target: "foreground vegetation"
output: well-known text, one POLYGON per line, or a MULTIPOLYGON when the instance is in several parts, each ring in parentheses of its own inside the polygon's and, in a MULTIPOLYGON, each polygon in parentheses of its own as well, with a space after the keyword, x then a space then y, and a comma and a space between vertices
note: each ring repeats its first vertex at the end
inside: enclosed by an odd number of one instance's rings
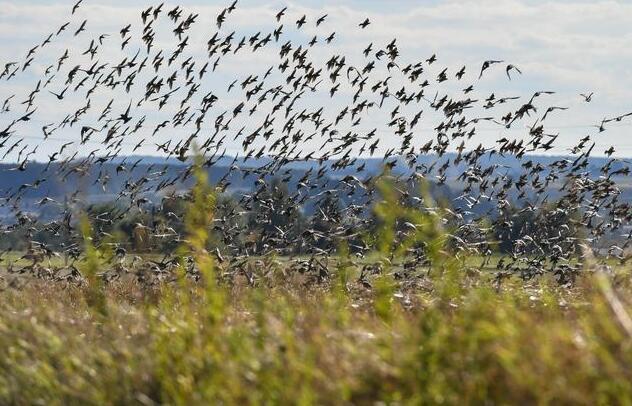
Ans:
POLYGON ((384 221, 372 243, 375 248, 373 270, 354 261, 341 242, 338 259, 318 274, 289 270, 287 263, 270 256, 249 261, 248 272, 231 272, 205 250, 214 198, 202 182, 194 191, 186 222, 189 236, 179 251, 181 273, 159 284, 145 285, 134 279, 120 278, 105 284, 99 272, 113 254, 92 245, 90 224, 83 222, 85 241, 81 283, 29 281, 18 285, 7 283, 0 299, 0 404, 366 404, 385 403, 412 404, 632 404, 632 303, 626 301, 632 291, 632 275, 627 269, 605 270, 585 258, 583 271, 571 285, 562 286, 549 275, 526 282, 514 278, 494 279, 492 273, 479 271, 445 249, 441 225, 433 216, 398 207, 386 192, 385 204, 376 206, 376 214, 384 221), (413 244, 425 244, 431 266, 400 278, 389 264, 413 244), (394 245, 396 219, 406 219, 418 228, 413 238, 394 245), (192 263, 199 277, 193 279, 186 271, 192 263))
POLYGON ((179 404, 238 403, 367 404, 378 400, 406 403, 480 403, 499 404, 532 403, 629 404, 632 400, 632 338, 627 317, 632 307, 620 301, 631 292, 629 275, 618 276, 616 291, 605 276, 585 276, 570 290, 544 280, 530 285, 507 283, 498 292, 478 276, 465 277, 453 285, 430 281, 414 291, 395 290, 375 279, 372 291, 350 282, 348 292, 335 283, 308 288, 300 277, 282 282, 269 279, 258 288, 247 287, 246 281, 221 290, 197 285, 164 287, 158 292, 146 292, 134 283, 115 282, 106 289, 102 308, 87 288, 33 283, 20 290, 5 290, 0 305, 0 404, 102 403, 179 404))

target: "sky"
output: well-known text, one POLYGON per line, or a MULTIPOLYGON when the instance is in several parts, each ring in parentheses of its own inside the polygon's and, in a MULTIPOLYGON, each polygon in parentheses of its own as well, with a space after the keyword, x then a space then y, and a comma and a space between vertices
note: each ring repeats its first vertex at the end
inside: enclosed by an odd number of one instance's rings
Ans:
MULTIPOLYGON (((553 90, 557 92, 546 100, 547 105, 569 107, 567 111, 557 111, 547 120, 549 133, 559 133, 559 147, 549 152, 562 155, 583 136, 593 134, 596 142, 595 155, 601 155, 612 144, 618 156, 632 157, 631 120, 608 124, 606 132, 598 133, 597 128, 602 119, 632 112, 632 2, 605 0, 558 0, 358 1, 354 0, 318 1, 262 1, 240 0, 237 9, 220 32, 224 34, 236 29, 236 39, 260 31, 270 31, 277 26, 274 16, 282 7, 288 7, 285 23, 288 40, 307 42, 315 34, 321 39, 313 54, 324 59, 333 52, 347 55, 360 66, 367 62, 360 52, 371 42, 384 45, 396 38, 403 59, 412 62, 437 54, 437 68, 448 67, 451 76, 463 65, 468 67, 462 83, 444 85, 446 90, 456 92, 469 84, 475 84, 478 98, 483 98, 493 92, 498 96, 519 95, 528 98, 536 90, 553 90), (508 80, 503 68, 489 70, 481 81, 477 80, 481 63, 488 59, 502 60, 518 66, 523 74, 508 80), (293 22, 304 14, 308 15, 308 23, 302 32, 292 31, 293 22), (335 30, 336 38, 328 48, 322 44, 322 39, 335 30), (328 20, 317 29, 312 22, 325 13, 328 20), (373 24, 361 31, 356 24, 368 17, 373 24), (579 94, 594 92, 593 100, 587 104, 579 94)), ((72 22, 67 31, 37 53, 34 63, 10 82, 0 81, 0 102, 14 93, 13 112, 20 111, 19 103, 34 87, 47 65, 52 64, 68 48, 78 64, 89 64, 89 57, 80 55, 100 33, 110 33, 98 59, 115 64, 125 55, 132 56, 140 46, 140 42, 120 51, 119 29, 131 22, 133 37, 141 37, 140 11, 156 2, 132 0, 85 0, 76 14, 69 16, 74 1, 21 0, 0 2, 0 67, 12 60, 23 60, 28 50, 41 42, 66 21, 72 22), (74 38, 71 33, 84 18, 88 20, 87 31, 74 38)), ((79 139, 78 127, 61 129, 44 143, 40 127, 57 121, 86 102, 84 89, 61 103, 45 91, 37 97, 38 112, 30 126, 25 143, 38 148, 33 157, 43 160, 65 142, 79 139)), ((205 79, 201 94, 217 89, 224 91, 233 78, 244 78, 279 62, 274 53, 263 51, 256 56, 239 55, 222 62, 217 72, 205 79)), ((216 31, 215 17, 230 1, 182 0, 165 4, 166 11, 177 5, 200 15, 196 30, 192 30, 189 53, 196 59, 203 59, 206 40, 216 31)), ((129 93, 95 94, 90 101, 100 112, 109 99, 115 100, 114 111, 119 114, 131 102, 140 98, 138 92, 129 93)), ((483 123, 471 145, 492 145, 497 138, 510 134, 515 136, 525 128, 505 129, 483 123)), ((134 153, 155 154, 155 144, 186 134, 178 129, 168 129, 144 144, 134 153)), ((150 104, 138 109, 138 114, 148 116, 148 132, 174 111, 157 112, 150 104)), ((64 153, 84 155, 99 147, 96 137, 88 144, 70 146, 64 153)), ((167 28, 157 34, 158 45, 172 50, 177 43, 167 28)), ((304 108, 336 105, 325 96, 315 94, 308 99, 304 108)), ((63 91, 63 79, 74 61, 67 63, 48 88, 53 91, 63 91)), ((226 94, 217 106, 218 111, 231 109, 240 99, 238 94, 226 94)), ((421 124, 415 142, 421 142, 437 121, 431 117, 421 124)), ((365 131, 384 123, 371 116, 366 121, 365 131)), ((239 153, 240 143, 226 141, 228 153, 239 153)), ((15 116, 0 113, 0 126, 5 127, 15 116)), ((322 140, 314 139, 305 149, 319 150, 322 140)), ((387 148, 398 143, 389 138, 380 147, 387 148)), ((137 140, 131 139, 126 142, 128 153, 137 140)), ((15 154, 8 154, 4 160, 15 159, 15 154)), ((341 97, 352 95, 343 89, 341 97)))

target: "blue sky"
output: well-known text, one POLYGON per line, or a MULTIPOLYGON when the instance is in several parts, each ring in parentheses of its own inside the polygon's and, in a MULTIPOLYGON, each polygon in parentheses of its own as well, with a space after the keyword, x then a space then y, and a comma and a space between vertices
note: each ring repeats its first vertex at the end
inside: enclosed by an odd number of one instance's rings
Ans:
MULTIPOLYGON (((237 30, 236 37, 277 27, 273 16, 283 5, 288 7, 286 28, 304 13, 309 17, 305 34, 288 33, 292 41, 306 41, 314 34, 323 36, 336 30, 335 51, 360 58, 360 51, 370 42, 385 44, 396 36, 403 58, 412 61, 424 59, 436 52, 441 67, 448 67, 452 73, 465 64, 468 70, 463 84, 474 83, 481 98, 492 92, 505 96, 520 95, 528 98, 535 90, 554 90, 559 92, 545 101, 550 105, 569 107, 568 111, 558 112, 549 119, 549 132, 560 133, 559 148, 550 153, 563 153, 581 137, 594 133, 601 119, 632 111, 632 2, 606 0, 586 1, 576 0, 554 1, 525 0, 393 1, 258 1, 240 0, 237 11, 222 31, 237 30), (481 62, 487 59, 501 59, 520 67, 524 75, 509 82, 502 69, 491 70, 482 82, 476 81, 481 62), (330 16, 318 33, 308 22, 325 13, 330 16), (367 30, 358 30, 357 23, 367 17, 373 22, 367 30), (595 93, 592 103, 584 103, 578 93, 595 93)), ((35 63, 11 82, 0 81, 0 103, 11 94, 23 95, 29 93, 47 65, 53 63, 67 47, 79 54, 101 33, 111 33, 111 49, 103 51, 102 60, 115 63, 121 60, 119 29, 128 23, 134 24, 132 31, 141 29, 139 18, 140 11, 155 1, 85 0, 77 14, 70 19, 70 9, 75 1, 21 0, 0 2, 0 64, 10 60, 23 60, 27 50, 39 43, 64 22, 71 21, 70 30, 84 19, 89 19, 87 31, 76 38, 67 33, 38 53, 35 63)), ((183 0, 178 2, 167 2, 165 10, 179 4, 200 15, 198 32, 192 34, 192 55, 201 57, 206 40, 213 33, 215 16, 230 1, 183 0)), ((258 68, 278 63, 273 54, 263 52, 255 58, 246 55, 224 63, 205 85, 210 89, 223 88, 234 78, 243 78, 258 68)), ((48 95, 38 95, 38 117, 33 121, 30 142, 36 143, 42 124, 58 121, 72 109, 85 103, 85 98, 77 94, 64 103, 57 103, 48 95)), ((613 144, 619 156, 632 156, 631 121, 611 124, 606 132, 595 136, 597 155, 613 144)), ((40 146, 34 156, 44 158, 67 139, 78 139, 78 128, 61 130, 40 146)), ((116 100, 115 110, 124 108, 137 94, 95 95, 91 101, 98 111, 110 96, 116 100)), ((481 123, 482 132, 471 144, 491 142, 505 133, 481 123)), ((67 153, 82 153, 99 147, 95 145, 72 146, 67 153)), ((239 98, 228 95, 217 108, 229 109, 239 98)), ((143 113, 155 122, 163 121, 149 106, 143 113)), ((153 145, 149 141, 138 153, 154 153, 153 145)), ((167 32, 158 45, 172 46, 167 32)), ((311 102, 315 106, 328 101, 315 95, 311 102)), ((326 57, 325 47, 314 50, 314 54, 326 57)), ((63 84, 52 83, 50 90, 61 90, 63 84)), ((236 143, 227 145, 229 150, 239 151, 236 143)), ((176 129, 167 136, 183 136, 176 129)), ((0 115, 0 125, 10 118, 0 115)), ((137 48, 133 43, 128 52, 133 54, 137 48)), ((432 117, 425 127, 432 129, 432 117)), ((311 148, 320 148, 317 140, 311 148)))

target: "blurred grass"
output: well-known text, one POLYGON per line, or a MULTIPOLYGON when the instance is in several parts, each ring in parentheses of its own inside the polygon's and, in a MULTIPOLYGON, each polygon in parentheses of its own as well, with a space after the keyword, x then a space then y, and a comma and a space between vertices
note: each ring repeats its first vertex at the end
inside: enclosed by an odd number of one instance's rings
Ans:
POLYGON ((547 276, 527 283, 511 279, 495 286, 487 273, 468 272, 464 264, 440 248, 444 239, 439 216, 402 208, 387 190, 376 212, 384 222, 375 241, 374 260, 382 262, 382 270, 364 278, 342 243, 330 277, 321 283, 305 283, 304 275, 288 273, 283 261, 258 261, 256 283, 237 277, 222 283, 221 269, 204 249, 215 200, 201 176, 187 217, 188 241, 178 252, 182 269, 175 283, 162 284, 150 291, 132 280, 118 280, 106 285, 94 277, 109 255, 90 245, 89 227, 84 227, 87 257, 80 268, 88 283, 80 285, 32 281, 18 289, 5 289, 0 300, 0 404, 418 404, 632 404, 632 332, 630 328, 632 278, 628 268, 606 273, 589 261, 573 287, 562 288, 547 276), (417 276, 415 284, 395 279, 391 263, 408 245, 426 243, 432 260, 430 271, 417 276), (415 224, 419 232, 400 244, 394 244, 392 223, 403 218, 415 224), (192 258, 202 278, 196 282, 185 276, 185 258, 192 258))
MULTIPOLYGON (((380 288, 369 291, 352 282, 343 290, 333 285, 310 288, 281 281, 254 288, 236 284, 223 290, 225 301, 213 300, 203 285, 163 286, 155 302, 132 283, 113 283, 106 289, 107 317, 92 311, 83 288, 34 283, 21 290, 5 290, 0 301, 0 404, 219 404, 299 403, 304 404, 364 404, 376 402, 468 404, 629 404, 632 400, 632 339, 591 275, 585 275, 573 289, 563 289, 544 279, 527 286, 517 282, 507 282, 499 293, 479 278, 463 278, 457 296, 444 296, 440 280, 417 292, 402 292, 395 287, 383 297, 380 288)), ((620 301, 629 296, 630 279, 619 276, 615 290, 620 301)), ((628 315, 632 310, 630 303, 622 303, 628 315)))

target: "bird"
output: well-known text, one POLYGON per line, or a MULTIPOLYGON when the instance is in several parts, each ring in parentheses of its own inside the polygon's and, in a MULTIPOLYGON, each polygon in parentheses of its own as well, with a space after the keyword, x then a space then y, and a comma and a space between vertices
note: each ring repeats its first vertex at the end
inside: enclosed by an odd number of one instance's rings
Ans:
POLYGON ((316 20, 316 26, 318 26, 323 23, 328 16, 327 14, 324 14, 316 20))
POLYGON ((49 92, 55 96, 58 100, 62 100, 64 99, 64 95, 68 89, 69 88, 68 86, 62 90, 59 94, 49 90, 49 92))
POLYGON ((506 73, 510 81, 511 79, 510 71, 513 69, 520 74, 522 74, 521 70, 514 65, 510 64, 509 63, 506 67, 506 73))
POLYGON ((479 79, 481 79, 484 72, 485 71, 493 65, 496 64, 502 63, 505 61, 499 60, 488 60, 484 61, 481 67, 480 73, 479 75, 479 79))
POLYGON ((568 108, 567 107, 563 107, 551 106, 553 107, 548 107, 544 115, 541 120, 542 121, 544 121, 549 113, 550 113, 556 110, 568 110, 568 108))
POLYGON ((284 15, 287 9, 287 7, 283 7, 276 15, 276 19, 278 23, 284 15))
POLYGON ((303 15, 300 19, 296 21, 296 25, 299 30, 306 22, 306 15, 303 15))
POLYGON ((84 31, 85 31, 86 23, 87 25, 87 20, 84 20, 80 25, 76 31, 75 31, 74 35, 75 37, 80 33, 84 31))
POLYGON ((67 22, 60 26, 60 27, 56 33, 56 36, 59 36, 67 27, 70 23, 71 22, 67 22))
POLYGON ((79 8, 83 1, 84 0, 79 0, 73 5, 71 14, 74 15, 75 13, 79 8))
POLYGON ((584 99, 584 101, 588 103, 592 101, 593 93, 594 92, 591 92, 587 94, 581 93, 580 92, 580 96, 584 99))

